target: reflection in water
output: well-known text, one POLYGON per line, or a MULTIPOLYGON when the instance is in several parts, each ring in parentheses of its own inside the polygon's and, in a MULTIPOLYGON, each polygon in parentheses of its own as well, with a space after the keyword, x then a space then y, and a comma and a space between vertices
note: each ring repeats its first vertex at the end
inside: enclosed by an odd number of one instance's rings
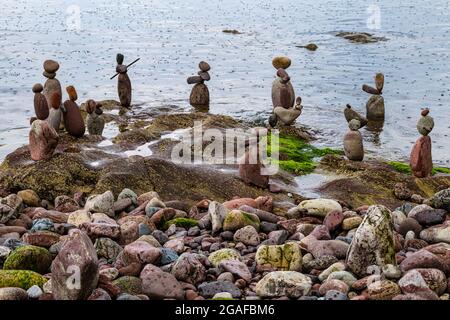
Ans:
POLYGON ((382 142, 381 144, 380 136, 383 130, 384 123, 384 119, 380 121, 368 121, 368 122, 365 128, 368 133, 368 138, 371 143, 376 146, 381 146, 382 142))

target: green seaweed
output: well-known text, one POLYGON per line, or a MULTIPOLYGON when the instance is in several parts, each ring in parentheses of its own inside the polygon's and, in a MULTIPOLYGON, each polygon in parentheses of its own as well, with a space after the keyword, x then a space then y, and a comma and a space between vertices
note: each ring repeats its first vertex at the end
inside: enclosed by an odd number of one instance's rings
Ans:
MULTIPOLYGON (((279 160, 272 160, 272 164, 280 166, 283 170, 300 175, 307 174, 313 172, 317 165, 321 157, 330 154, 342 154, 342 151, 336 150, 329 148, 318 148, 310 144, 305 141, 289 135, 279 135, 279 160)), ((268 154, 272 155, 272 145, 271 143, 273 139, 272 135, 269 135, 268 144, 268 154)))
MULTIPOLYGON (((409 175, 413 174, 409 164, 400 162, 392 161, 388 162, 388 164, 395 170, 401 173, 407 174, 409 175)), ((449 168, 441 167, 434 167, 432 170, 432 175, 433 175, 440 173, 450 174, 450 170, 449 168)))
POLYGON ((164 223, 163 225, 163 229, 167 229, 173 224, 174 224, 178 227, 182 227, 186 229, 188 229, 190 228, 198 225, 198 221, 194 219, 184 218, 175 218, 164 223))

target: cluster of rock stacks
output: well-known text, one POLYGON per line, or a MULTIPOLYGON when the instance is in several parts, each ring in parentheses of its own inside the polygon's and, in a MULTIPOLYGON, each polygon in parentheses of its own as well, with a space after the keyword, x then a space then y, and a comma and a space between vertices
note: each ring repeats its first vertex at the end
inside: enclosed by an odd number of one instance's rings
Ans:
MULTIPOLYGON (((59 69, 59 64, 55 61, 47 59, 44 63, 44 71, 43 75, 48 78, 44 86, 38 83, 33 86, 32 90, 34 93, 34 104, 35 116, 30 120, 31 124, 31 129, 29 135, 29 146, 31 154, 31 158, 36 161, 43 160, 51 158, 58 144, 59 138, 58 134, 62 124, 68 134, 76 138, 80 138, 84 136, 86 126, 79 107, 76 102, 78 97, 75 87, 69 85, 66 89, 69 97, 62 105, 62 92, 60 83, 56 78, 56 73, 59 69)), ((102 119, 100 105, 93 108, 96 115, 94 121, 92 116, 88 116, 87 122, 89 134, 102 134, 104 125, 104 119, 102 119)))
POLYGON ((270 197, 237 198, 221 203, 206 198, 193 206, 177 200, 164 201, 153 191, 138 195, 129 189, 124 189, 115 197, 111 191, 86 197, 82 192, 71 197, 63 195, 53 201, 43 200, 32 190, 25 190, 0 198, 0 300, 55 299, 123 300, 182 299, 194 300, 217 299, 382 300, 450 300, 450 226, 448 215, 450 207, 450 188, 440 191, 420 205, 406 203, 393 211, 381 205, 364 206, 353 208, 332 199, 310 199, 289 207, 281 206, 270 197))
MULTIPOLYGON (((344 137, 344 151, 345 155, 349 160, 360 161, 364 160, 364 151, 362 135, 358 130, 366 125, 371 121, 384 121, 385 117, 384 102, 384 98, 381 96, 384 85, 384 75, 378 72, 375 77, 375 88, 368 85, 363 85, 362 90, 372 95, 368 101, 366 106, 367 112, 367 118, 361 115, 357 112, 348 104, 344 110, 344 115, 349 125, 349 130, 344 137)), ((429 109, 427 108, 421 111, 422 118, 417 122, 417 130, 422 136, 416 142, 411 152, 410 159, 410 165, 413 175, 419 178, 427 177, 431 175, 433 167, 432 158, 432 144, 431 139, 428 135, 432 130, 434 126, 433 118, 429 116, 429 109)))

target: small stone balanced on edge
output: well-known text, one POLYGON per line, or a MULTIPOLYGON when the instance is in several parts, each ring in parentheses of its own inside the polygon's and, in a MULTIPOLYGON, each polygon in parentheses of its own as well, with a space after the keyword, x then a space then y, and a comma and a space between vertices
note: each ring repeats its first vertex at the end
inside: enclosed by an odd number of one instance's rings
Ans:
POLYGON ((56 78, 56 73, 59 69, 59 63, 53 60, 46 60, 43 65, 44 69, 43 75, 48 79, 45 83, 43 93, 46 98, 49 110, 49 115, 47 120, 52 127, 57 131, 59 130, 61 122, 62 117, 62 113, 60 108, 62 101, 62 91, 60 83, 56 78))
POLYGON ((432 172, 433 167, 432 158, 432 143, 431 139, 428 134, 431 132, 434 126, 434 121, 432 117, 428 115, 430 110, 426 108, 422 110, 421 114, 422 116, 417 124, 417 128, 418 132, 422 135, 416 142, 412 150, 410 157, 410 166, 412 170, 413 175, 418 178, 422 178, 430 176, 432 172))
POLYGON ((365 117, 361 115, 356 111, 352 108, 350 104, 347 104, 345 109, 344 110, 344 115, 347 122, 350 123, 350 121, 354 119, 359 121, 360 123, 360 128, 363 128, 368 122, 368 121, 365 117))
POLYGON ((43 88, 42 84, 38 83, 32 87, 32 91, 34 92, 34 108, 37 120, 45 120, 48 118, 49 114, 49 110, 47 101, 44 95, 42 94, 43 88))
POLYGON ((73 86, 67 86, 66 90, 69 96, 69 100, 64 101, 63 113, 64 125, 68 133, 73 136, 77 138, 83 137, 85 130, 85 126, 84 121, 81 114, 80 109, 76 102, 77 98, 78 98, 76 90, 73 86))
POLYGON ((105 121, 102 115, 103 114, 103 110, 101 108, 101 103, 98 103, 91 99, 86 102, 86 112, 88 113, 86 121, 87 125, 87 128, 90 135, 97 135, 101 136, 103 132, 105 125, 105 121))
POLYGON ((210 98, 208 87, 203 83, 210 80, 210 76, 208 71, 210 70, 210 66, 206 61, 201 61, 198 66, 200 70, 197 76, 192 76, 187 79, 187 84, 195 84, 191 91, 190 98, 190 105, 201 110, 209 110, 210 98))
MULTIPOLYGON (((261 171, 264 167, 261 162, 259 149, 260 145, 260 129, 256 128, 255 127, 256 137, 251 137, 248 142, 248 147, 244 155, 239 164, 239 176, 245 183, 254 185, 263 188, 267 188, 269 184, 269 175, 263 175, 261 171)), ((263 127, 262 130, 266 130, 263 127)))
POLYGON ((116 72, 119 73, 118 80, 118 93, 120 101, 122 107, 129 108, 131 107, 132 92, 132 88, 130 79, 127 73, 128 69, 126 65, 123 64, 124 59, 124 55, 119 53, 116 57, 117 64, 116 68, 116 72))
POLYGON ((384 99, 381 94, 384 86, 384 75, 381 73, 377 73, 375 76, 375 88, 365 84, 363 85, 362 90, 372 95, 369 99, 366 104, 366 116, 369 121, 383 121, 385 118, 385 108, 384 99))
POLYGON ((288 126, 294 123, 301 114, 303 108, 301 104, 302 100, 301 97, 295 98, 295 93, 289 76, 286 70, 291 64, 291 59, 284 56, 277 56, 272 60, 272 64, 277 71, 277 79, 274 80, 272 87, 272 92, 273 114, 270 116, 269 121, 270 126, 275 127, 278 122, 284 125, 288 126))
POLYGON ((349 130, 344 137, 344 142, 343 140, 344 147, 344 151, 345 155, 349 160, 358 161, 362 161, 364 158, 364 151, 362 135, 358 130, 361 126, 360 121, 356 119, 349 120, 349 130))

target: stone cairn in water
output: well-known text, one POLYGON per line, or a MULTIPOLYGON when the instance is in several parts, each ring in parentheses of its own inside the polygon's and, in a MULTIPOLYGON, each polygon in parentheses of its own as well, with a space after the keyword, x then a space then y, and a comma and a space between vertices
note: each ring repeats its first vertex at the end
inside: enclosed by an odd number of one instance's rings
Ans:
POLYGON ((363 85, 362 90, 372 95, 367 102, 366 107, 366 116, 369 121, 383 121, 385 117, 385 108, 384 99, 382 96, 382 92, 384 85, 384 75, 381 73, 377 73, 375 76, 375 88, 365 84, 363 85))
POLYGON ((410 157, 410 165, 412 172, 415 177, 422 178, 430 176, 432 172, 433 167, 432 158, 432 142, 429 134, 433 129, 434 125, 434 121, 432 117, 428 115, 430 110, 427 108, 422 110, 421 114, 422 116, 417 124, 417 128, 418 132, 422 135, 416 142, 412 150, 410 157))
POLYGON ((269 175, 263 175, 264 166, 261 161, 260 156, 260 132, 258 128, 255 128, 256 137, 251 137, 248 142, 248 147, 239 165, 239 173, 240 177, 245 183, 254 185, 263 188, 267 188, 269 184, 269 175))
POLYGON ((59 63, 53 60, 46 60, 43 65, 44 69, 43 73, 44 77, 48 78, 44 85, 43 94, 46 98, 49 110, 49 115, 47 120, 52 127, 57 131, 59 130, 61 122, 62 117, 62 113, 60 108, 62 101, 62 91, 60 83, 56 78, 56 73, 59 69, 59 63))
POLYGON ((119 75, 118 76, 118 93, 120 101, 122 107, 129 108, 131 107, 132 93, 132 88, 130 79, 127 73, 128 67, 123 64, 124 60, 124 55, 119 53, 116 57, 117 64, 116 71, 119 75))
POLYGON ((350 123, 351 120, 358 120, 360 123, 360 128, 362 128, 367 125, 368 121, 367 118, 366 118, 353 109, 351 105, 349 104, 347 104, 344 110, 344 115, 347 122, 350 123))
POLYGON ((345 156, 350 160, 357 161, 362 161, 364 157, 364 151, 362 135, 359 131, 361 125, 360 121, 356 119, 349 120, 349 130, 344 137, 344 142, 343 140, 345 156))
POLYGON ((91 99, 86 102, 86 110, 88 114, 86 120, 88 132, 91 135, 97 135, 101 136, 103 132, 105 125, 105 120, 103 117, 103 112, 101 103, 96 102, 91 99))
POLYGON ((291 65, 291 59, 284 56, 278 56, 273 59, 272 64, 277 71, 277 78, 273 83, 272 88, 272 92, 273 114, 270 116, 269 121, 270 126, 275 127, 279 123, 288 126, 294 123, 301 114, 303 108, 301 104, 302 100, 301 97, 295 98, 295 93, 291 82, 290 77, 286 71, 291 65))
POLYGON ((66 89, 70 99, 65 101, 63 107, 63 115, 64 125, 68 133, 73 136, 77 138, 83 137, 85 130, 85 126, 84 121, 82 117, 80 109, 76 102, 77 98, 78 98, 76 90, 73 86, 68 86, 66 89))
POLYGON ((195 84, 191 91, 190 98, 190 104, 195 108, 202 110, 208 110, 210 102, 210 97, 208 88, 204 82, 210 80, 209 69, 210 71, 210 66, 206 61, 201 61, 198 66, 200 70, 197 76, 192 76, 187 79, 187 84, 195 84))

